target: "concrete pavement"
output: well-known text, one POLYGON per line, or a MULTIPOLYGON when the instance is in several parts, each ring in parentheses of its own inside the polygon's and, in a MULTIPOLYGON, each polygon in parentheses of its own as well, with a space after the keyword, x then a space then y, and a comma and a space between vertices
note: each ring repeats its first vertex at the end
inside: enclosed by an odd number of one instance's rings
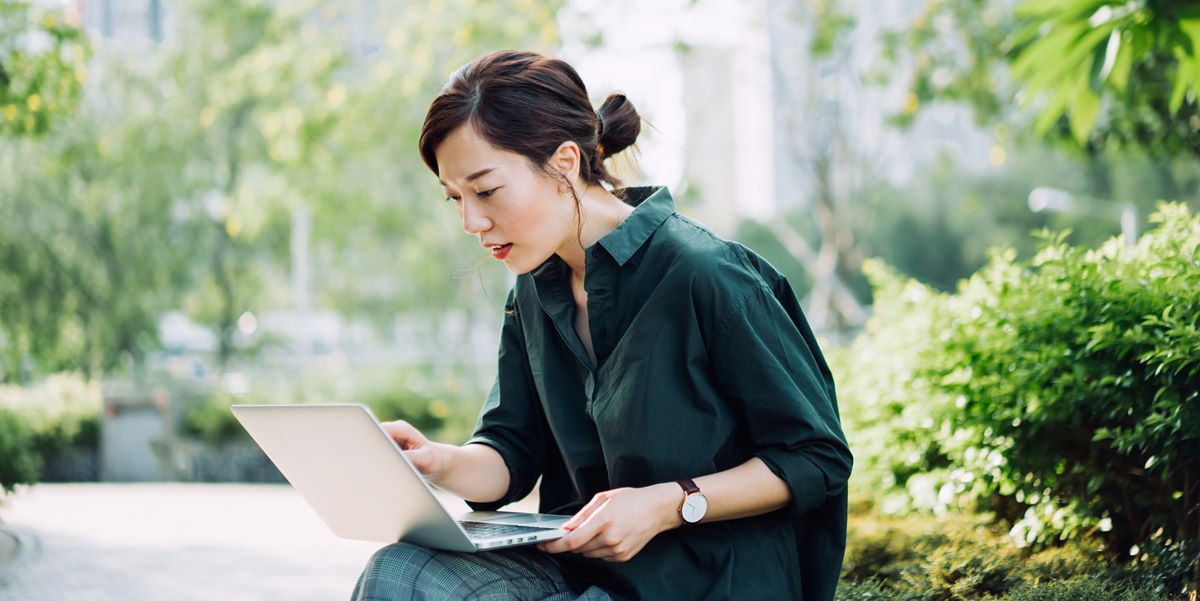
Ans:
MULTIPOLYGON (((290 485, 199 484, 165 483, 161 484, 47 484, 21 489, 0 508, 0 521, 22 541, 15 548, 16 564, 0 562, 0 601, 132 601, 168 599, 174 601, 211 600, 235 601, 283 598, 296 601, 348 599, 364 563, 381 544, 340 539, 333 535, 290 485)), ((451 509, 467 509, 460 500, 443 499, 451 509)), ((536 500, 520 502, 519 509, 535 510, 536 500)))

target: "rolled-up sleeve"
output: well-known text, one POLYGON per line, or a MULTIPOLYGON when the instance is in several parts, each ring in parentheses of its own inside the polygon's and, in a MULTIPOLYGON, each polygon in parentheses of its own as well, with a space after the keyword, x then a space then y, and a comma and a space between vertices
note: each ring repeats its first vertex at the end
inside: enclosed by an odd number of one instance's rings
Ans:
POLYGON ((482 444, 492 447, 501 455, 509 472, 509 486, 502 498, 491 502, 467 502, 472 509, 482 511, 496 510, 529 494, 543 470, 544 446, 541 410, 529 367, 520 317, 515 308, 515 289, 508 295, 500 341, 497 376, 480 412, 473 435, 465 444, 482 444))
POLYGON ((718 323, 717 336, 709 348, 718 382, 742 419, 759 458, 787 485, 791 493, 790 512, 796 517, 823 505, 828 498, 841 494, 845 490, 852 466, 852 457, 842 431, 831 379, 798 305, 787 309, 764 282, 742 289, 740 298, 734 299, 718 323))

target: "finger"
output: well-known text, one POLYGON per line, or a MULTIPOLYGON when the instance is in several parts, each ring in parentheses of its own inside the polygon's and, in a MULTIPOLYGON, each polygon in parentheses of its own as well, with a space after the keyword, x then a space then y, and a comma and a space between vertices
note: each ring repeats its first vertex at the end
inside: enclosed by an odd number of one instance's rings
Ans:
POLYGON ((591 515, 601 504, 603 500, 599 495, 595 496, 569 520, 563 524, 562 528, 569 530, 575 529, 591 515))
POLYGON ((400 420, 389 422, 385 422, 381 424, 385 431, 400 445, 402 449, 409 449, 418 446, 424 441, 424 437, 417 429, 407 422, 400 420))
POLYGON ((565 536, 545 543, 539 543, 538 547, 542 550, 551 553, 571 552, 589 540, 590 536, 585 532, 581 532, 578 529, 568 532, 565 536))
POLYGON ((538 548, 544 551, 552 553, 559 553, 571 550, 569 546, 576 539, 565 540, 603 504, 607 497, 597 494, 569 520, 560 527, 568 531, 568 535, 558 539, 538 544, 538 548))
POLYGON ((568 551, 575 551, 586 545, 602 531, 608 524, 605 514, 602 510, 606 504, 602 503, 595 511, 578 526, 564 537, 553 542, 558 544, 556 546, 568 551))
POLYGON ((414 450, 408 450, 402 451, 412 465, 423 473, 427 472, 431 467, 430 463, 432 458, 430 449, 419 448, 414 450))

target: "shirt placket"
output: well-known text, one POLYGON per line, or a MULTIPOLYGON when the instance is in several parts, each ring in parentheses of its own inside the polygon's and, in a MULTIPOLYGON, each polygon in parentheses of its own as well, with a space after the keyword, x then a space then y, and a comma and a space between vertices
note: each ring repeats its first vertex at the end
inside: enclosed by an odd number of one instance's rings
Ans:
POLYGON ((585 385, 588 401, 589 410, 600 390, 600 367, 611 353, 613 346, 613 329, 612 318, 615 295, 614 287, 617 267, 603 248, 598 245, 593 248, 585 259, 585 275, 584 287, 587 297, 588 321, 589 332, 596 361, 589 371, 585 385))

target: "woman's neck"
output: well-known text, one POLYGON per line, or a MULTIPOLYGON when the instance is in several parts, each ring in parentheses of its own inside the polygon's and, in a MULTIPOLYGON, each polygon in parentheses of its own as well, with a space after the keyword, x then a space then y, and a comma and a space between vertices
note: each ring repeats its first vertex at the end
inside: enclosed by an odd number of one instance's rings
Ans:
POLYGON ((577 232, 572 232, 557 253, 572 269, 572 281, 582 284, 585 272, 585 259, 584 250, 615 229, 633 212, 634 208, 621 200, 599 184, 589 184, 580 198, 580 217, 582 221, 582 228, 577 232))

